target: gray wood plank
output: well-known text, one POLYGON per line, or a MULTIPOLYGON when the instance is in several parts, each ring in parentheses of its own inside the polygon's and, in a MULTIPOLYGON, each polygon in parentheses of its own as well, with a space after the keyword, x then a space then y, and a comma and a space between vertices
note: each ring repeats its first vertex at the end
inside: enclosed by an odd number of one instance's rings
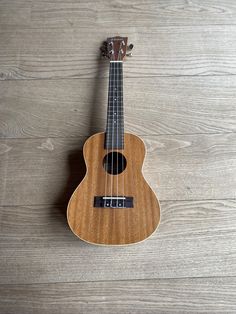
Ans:
POLYGON ((31 17, 32 9, 32 1, 30 0, 13 0, 9 2, 9 1, 5 0, 1 0, 0 3, 0 29, 5 29, 10 27, 12 29, 28 27, 30 26, 31 17))
MULTIPOLYGON (((236 87, 236 76, 226 76, 222 77, 171 77, 141 78, 137 79, 127 78, 124 83, 125 129, 130 132, 141 135, 180 134, 232 132, 236 132, 236 109, 235 105, 236 97, 235 91, 236 87)), ((107 104, 107 97, 108 83, 106 78, 76 80, 70 79, 56 80, 2 81, 0 88, 0 137, 4 138, 47 137, 73 137, 86 136, 105 129, 107 104)))
POLYGON ((104 247, 90 245, 81 241, 73 235, 66 223, 65 214, 65 207, 49 206, 39 206, 1 207, 1 230, 0 244, 1 248, 0 263, 0 283, 9 284, 86 281, 109 280, 140 279, 218 276, 236 276, 236 244, 235 240, 236 228, 236 200, 220 200, 218 201, 177 201, 161 202, 162 208, 162 214, 161 223, 157 232, 145 242, 136 245, 125 247, 104 247))
POLYGON ((111 24, 117 27, 124 25, 127 29, 128 27, 176 25, 235 24, 236 10, 235 2, 232 0, 219 1, 221 0, 205 0, 207 1, 195 0, 190 2, 182 0, 152 0, 142 1, 132 0, 128 1, 90 0, 81 0, 76 2, 71 0, 63 1, 49 0, 51 1, 23 0, 14 0, 8 1, 1 0, 0 5, 0 26, 6 28, 31 28, 42 27, 46 28, 85 27, 101 27, 105 25, 109 28, 111 24))
POLYGON ((33 313, 37 314, 50 313, 50 314, 97 313, 186 313, 235 313, 236 309, 236 279, 231 277, 226 278, 199 278, 155 280, 123 281, 103 282, 74 283, 52 284, 30 285, 0 285, 0 293, 1 297, 0 306, 2 313, 11 314, 15 314, 16 308, 18 312, 28 314, 33 313))
MULTIPOLYGON (((148 153, 144 165, 144 174, 161 200, 217 199, 236 198, 236 179, 235 175, 236 161, 236 133, 227 134, 195 135, 186 135, 144 136, 148 153)), ((1 158, 0 169, 2 176, 0 191, 0 201, 2 205, 58 204, 67 202, 69 196, 84 175, 84 164, 81 151, 84 138, 75 139, 59 138, 21 139, 1 140, 0 144, 1 158)))
POLYGON ((1 45, 0 50, 0 76, 1 80, 10 79, 19 79, 72 78, 76 77, 83 78, 95 77, 97 73, 97 66, 101 42, 112 34, 126 34, 134 45, 134 57, 129 59, 126 63, 126 76, 133 77, 152 76, 195 75, 211 75, 236 74, 236 64, 234 39, 236 35, 236 26, 231 25, 217 26, 179 26, 157 27, 127 28, 122 26, 118 28, 106 27, 101 28, 59 29, 55 28, 51 29, 16 29, 8 31, 4 30, 0 32, 1 45))

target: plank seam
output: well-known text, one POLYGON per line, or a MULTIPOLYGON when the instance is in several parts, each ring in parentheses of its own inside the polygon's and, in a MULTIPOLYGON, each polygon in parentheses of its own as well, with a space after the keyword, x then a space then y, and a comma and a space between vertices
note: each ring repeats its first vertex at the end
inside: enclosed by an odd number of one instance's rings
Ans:
MULTIPOLYGON (((151 75, 139 76, 141 75, 135 76, 129 76, 125 75, 123 79, 135 79, 139 78, 141 79, 150 78, 154 78, 156 77, 161 78, 182 77, 208 77, 223 77, 236 76, 236 74, 231 73, 227 74, 223 73, 225 74, 196 74, 190 75, 192 74, 186 75, 181 75, 183 74, 175 75, 164 75, 166 74, 160 75, 151 75)), ((0 79, 0 81, 4 82, 5 81, 49 81, 68 80, 93 80, 97 77, 85 78, 87 77, 68 77, 64 76, 66 77, 50 78, 17 78, 13 79, 13 78, 0 79)), ((98 78, 109 78, 106 76, 102 76, 98 78)))
MULTIPOLYGON (((67 136, 60 136, 36 137, 0 137, 0 141, 13 140, 28 140, 43 139, 41 140, 48 139, 85 139, 97 133, 101 133, 100 132, 96 132, 89 135, 67 136)), ((209 133, 205 132, 193 133, 171 133, 151 134, 142 134, 136 133, 138 136, 143 137, 150 137, 169 136, 183 136, 202 135, 219 135, 236 134, 236 131, 233 131, 229 132, 217 132, 209 133)), ((129 133, 128 129, 126 133, 129 133)))
POLYGON ((84 281, 72 281, 64 282, 66 281, 52 282, 45 282, 25 283, 18 283, 0 284, 0 287, 9 286, 13 286, 15 285, 20 286, 45 285, 64 284, 69 284, 88 283, 92 283, 97 282, 95 283, 115 282, 120 282, 145 281, 164 281, 171 280, 175 281, 182 280, 191 279, 195 280, 206 279, 217 279, 236 278, 236 276, 205 276, 207 277, 201 276, 197 277, 193 276, 195 277, 177 277, 171 278, 173 277, 157 278, 151 278, 125 279, 104 280, 84 281))

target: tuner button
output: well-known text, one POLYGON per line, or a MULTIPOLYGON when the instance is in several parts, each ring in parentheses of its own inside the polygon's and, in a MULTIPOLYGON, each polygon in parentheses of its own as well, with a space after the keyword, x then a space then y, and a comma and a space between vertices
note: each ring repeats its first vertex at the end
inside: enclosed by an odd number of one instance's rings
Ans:
POLYGON ((131 44, 128 46, 128 50, 132 50, 134 46, 135 45, 131 44))
POLYGON ((125 55, 128 57, 132 57, 132 53, 130 52, 125 55))

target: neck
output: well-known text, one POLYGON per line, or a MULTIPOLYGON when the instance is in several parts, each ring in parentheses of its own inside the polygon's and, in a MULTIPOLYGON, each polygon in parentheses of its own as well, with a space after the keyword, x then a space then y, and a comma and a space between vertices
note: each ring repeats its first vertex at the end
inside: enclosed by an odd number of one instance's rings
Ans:
POLYGON ((105 139, 105 149, 124 149, 124 128, 123 105, 123 62, 110 62, 109 81, 108 103, 107 118, 106 134, 105 139))

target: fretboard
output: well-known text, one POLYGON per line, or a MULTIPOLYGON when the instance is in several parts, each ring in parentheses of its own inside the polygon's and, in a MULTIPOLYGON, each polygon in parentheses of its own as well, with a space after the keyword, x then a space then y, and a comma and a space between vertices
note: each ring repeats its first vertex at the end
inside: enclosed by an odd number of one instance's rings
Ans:
POLYGON ((106 132, 105 141, 105 149, 124 149, 124 126, 123 103, 123 62, 110 62, 109 81, 108 101, 107 120, 106 132))

